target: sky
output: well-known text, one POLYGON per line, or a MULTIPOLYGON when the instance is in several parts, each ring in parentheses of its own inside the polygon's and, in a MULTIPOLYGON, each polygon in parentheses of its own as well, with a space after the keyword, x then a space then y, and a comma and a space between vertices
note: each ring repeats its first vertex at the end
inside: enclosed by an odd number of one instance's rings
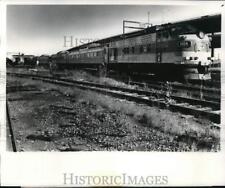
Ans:
POLYGON ((148 22, 148 13, 149 11, 150 24, 157 25, 164 23, 173 22, 210 14, 219 13, 220 9, 218 5, 214 7, 210 6, 201 6, 161 5, 7 5, 7 52, 17 52, 36 55, 49 54, 57 53, 58 51, 65 50, 73 46, 79 45, 83 42, 104 38, 122 33, 122 20, 131 20, 143 22, 148 22), (72 38, 72 43, 70 42, 72 38))

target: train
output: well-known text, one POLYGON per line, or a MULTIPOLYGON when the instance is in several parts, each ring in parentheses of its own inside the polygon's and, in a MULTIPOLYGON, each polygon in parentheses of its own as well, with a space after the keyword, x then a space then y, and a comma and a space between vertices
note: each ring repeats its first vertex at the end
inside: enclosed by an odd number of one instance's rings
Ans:
POLYGON ((42 55, 37 57, 37 61, 36 65, 41 66, 47 68, 49 68, 50 58, 50 56, 48 55, 42 55))
POLYGON ((51 67, 56 67, 60 69, 69 68, 95 68, 106 73, 110 71, 124 72, 128 74, 153 74, 160 77, 168 77, 174 79, 196 79, 205 80, 210 79, 209 67, 212 63, 211 52, 210 48, 211 44, 210 38, 203 32, 189 25, 181 25, 165 24, 163 25, 156 25, 142 30, 119 35, 99 40, 56 53, 49 58, 50 60, 51 67))
POLYGON ((22 53, 21 54, 19 53, 15 53, 11 54, 7 54, 6 60, 6 64, 12 66, 22 65, 23 66, 31 66, 31 67, 35 65, 36 65, 37 59, 39 57, 32 55, 26 55, 22 53))

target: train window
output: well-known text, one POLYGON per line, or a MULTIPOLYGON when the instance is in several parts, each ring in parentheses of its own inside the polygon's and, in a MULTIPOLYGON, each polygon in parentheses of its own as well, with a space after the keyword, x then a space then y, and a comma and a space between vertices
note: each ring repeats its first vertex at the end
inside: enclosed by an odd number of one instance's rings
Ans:
POLYGON ((171 28, 169 31, 168 29, 168 36, 172 37, 173 36, 171 28))
POLYGON ((129 54, 129 48, 124 48, 123 51, 124 54, 129 54))
POLYGON ((143 46, 140 46, 140 50, 139 48, 140 53, 143 53, 143 46))
POLYGON ((209 50, 209 44, 206 42, 203 41, 196 43, 194 47, 196 48, 194 48, 196 52, 197 51, 204 51, 208 52, 209 50))
POLYGON ((166 31, 164 32, 163 33, 163 37, 168 38, 169 37, 169 33, 166 31))
POLYGON ((135 51, 135 47, 132 47, 131 50, 131 51, 134 55, 135 51))
POLYGON ((151 52, 151 44, 148 44, 147 47, 147 52, 151 52))
POLYGON ((161 32, 158 32, 157 34, 157 38, 161 38, 161 34, 162 36, 161 32))
POLYGON ((147 46, 143 46, 143 52, 146 53, 147 51, 147 46))
POLYGON ((209 45, 205 42, 202 42, 202 50, 208 52, 209 51, 208 46, 209 45))
POLYGON ((183 48, 187 48, 191 47, 191 42, 189 41, 182 41, 178 42, 178 47, 183 48))

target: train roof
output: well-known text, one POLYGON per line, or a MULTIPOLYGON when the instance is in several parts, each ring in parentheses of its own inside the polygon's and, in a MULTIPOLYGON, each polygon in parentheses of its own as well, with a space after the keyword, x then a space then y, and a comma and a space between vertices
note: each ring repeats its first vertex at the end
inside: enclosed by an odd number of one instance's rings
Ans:
POLYGON ((88 47, 90 45, 95 44, 99 46, 103 44, 104 44, 114 41, 120 40, 126 38, 130 38, 136 36, 138 36, 149 33, 152 33, 156 31, 156 26, 154 26, 141 30, 133 32, 130 32, 125 34, 121 34, 110 37, 109 37, 95 41, 78 46, 72 48, 67 50, 67 51, 71 52, 70 51, 78 50, 79 49, 88 47))
POLYGON ((149 33, 153 33, 159 30, 163 30, 174 27, 183 27, 189 25, 200 31, 207 33, 221 32, 221 14, 218 14, 214 15, 209 15, 196 18, 177 22, 171 23, 167 23, 165 24, 152 26, 138 31, 121 34, 110 37, 109 37, 95 41, 71 48, 65 51, 69 52, 80 49, 85 48, 93 44, 98 44, 100 45, 119 40, 126 38, 129 38, 149 33))

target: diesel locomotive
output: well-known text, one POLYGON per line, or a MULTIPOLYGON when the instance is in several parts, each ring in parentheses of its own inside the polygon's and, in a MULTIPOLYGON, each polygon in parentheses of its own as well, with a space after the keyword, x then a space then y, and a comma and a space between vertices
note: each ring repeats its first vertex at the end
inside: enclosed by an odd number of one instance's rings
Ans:
POLYGON ((208 36, 201 31, 198 30, 192 26, 186 25, 180 25, 164 24, 166 25, 154 26, 138 31, 115 36, 103 39, 59 52, 51 56, 51 63, 60 68, 94 68, 103 69, 107 71, 112 71, 125 72, 129 74, 139 73, 148 74, 153 74, 162 77, 168 77, 176 79, 180 79, 184 78, 191 79, 210 79, 210 75, 208 69, 212 63, 210 47, 210 40, 208 36))

